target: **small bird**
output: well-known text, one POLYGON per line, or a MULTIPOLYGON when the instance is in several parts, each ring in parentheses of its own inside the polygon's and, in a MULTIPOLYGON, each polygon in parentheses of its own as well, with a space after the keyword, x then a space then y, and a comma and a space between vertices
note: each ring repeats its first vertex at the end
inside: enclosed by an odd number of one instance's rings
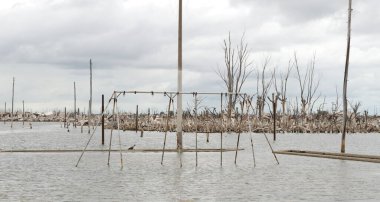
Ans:
POLYGON ((136 145, 134 143, 134 145, 128 148, 128 150, 134 150, 134 148, 136 145))

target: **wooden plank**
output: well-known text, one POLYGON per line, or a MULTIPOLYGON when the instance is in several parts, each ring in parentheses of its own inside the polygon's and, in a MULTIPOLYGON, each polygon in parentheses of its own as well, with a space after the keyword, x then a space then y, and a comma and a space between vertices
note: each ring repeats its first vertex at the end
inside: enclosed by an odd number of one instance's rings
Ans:
POLYGON ((380 163, 380 156, 369 155, 351 154, 336 153, 328 152, 307 151, 296 150, 287 150, 283 151, 276 151, 273 153, 280 154, 289 155, 293 155, 311 157, 323 158, 336 159, 344 160, 359 161, 365 162, 380 163))
POLYGON ((368 158, 375 159, 380 159, 380 156, 373 155, 355 154, 347 153, 343 153, 325 152, 314 151, 300 150, 285 150, 288 152, 306 153, 312 154, 327 155, 343 156, 348 157, 368 158))
MULTIPOLYGON (((22 149, 18 150, 0 150, 0 153, 55 153, 76 152, 81 152, 84 150, 76 149, 62 149, 64 150, 58 149, 29 149, 31 150, 25 149, 22 149)), ((139 153, 137 152, 147 153, 151 152, 153 153, 158 152, 162 152, 162 149, 137 149, 129 150, 125 149, 121 151, 124 152, 139 153)), ((198 147, 198 152, 221 152, 220 148, 214 149, 199 149, 198 147)), ((107 152, 110 150, 98 149, 89 149, 88 152, 107 152)), ((196 152, 196 149, 182 149, 182 152, 196 152)), ((237 150, 232 148, 230 149, 224 149, 221 151, 226 152, 230 152, 235 151, 237 150)), ((178 152, 178 150, 176 149, 165 149, 165 152, 178 152)), ((112 149, 111 151, 115 152, 119 152, 121 150, 117 149, 112 149)), ((238 149, 241 150, 245 150, 243 149, 238 149)))

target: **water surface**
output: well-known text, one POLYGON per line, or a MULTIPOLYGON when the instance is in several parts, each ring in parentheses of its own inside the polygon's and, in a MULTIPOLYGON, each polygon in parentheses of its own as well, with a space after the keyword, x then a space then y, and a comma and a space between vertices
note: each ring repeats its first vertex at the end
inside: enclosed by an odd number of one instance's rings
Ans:
MULTIPOLYGON (((195 153, 182 153, 183 168, 180 167, 180 156, 176 153, 165 153, 164 163, 161 167, 161 153, 123 153, 124 168, 120 170, 120 153, 112 152, 109 168, 107 164, 108 152, 86 152, 78 167, 74 167, 81 153, 0 153, 0 200, 5 201, 376 201, 380 200, 380 164, 294 156, 277 155, 281 165, 276 164, 263 134, 253 134, 256 163, 254 168, 249 134, 242 134, 239 145, 245 150, 238 153, 237 165, 234 164, 235 152, 223 153, 223 166, 220 167, 220 153, 198 153, 198 167, 195 166, 195 153)), ((0 123, 0 150, 19 149, 82 149, 90 136, 85 129, 85 133, 81 134, 80 128, 72 129, 68 132, 57 123, 34 123, 32 129, 17 122, 12 130, 9 124, 0 123)), ((279 134, 276 142, 271 142, 275 150, 288 149, 295 149, 340 152, 340 135, 334 134, 279 134)), ((347 153, 380 155, 380 134, 356 134, 347 136, 347 153)), ((162 148, 164 134, 155 132, 145 132, 143 139, 138 132, 120 132, 122 148, 127 148, 135 144, 137 148, 162 148)), ((206 143, 206 134, 198 134, 198 144, 199 148, 220 148, 220 134, 210 134, 210 143, 206 143)), ((96 132, 88 149, 108 149, 109 131, 106 131, 106 145, 102 147, 100 133, 96 132)), ((237 134, 224 134, 223 147, 232 148, 236 146, 237 134)), ((194 134, 184 134, 184 144, 185 148, 195 148, 194 134)), ((167 148, 175 148, 175 134, 171 133, 168 136, 167 148)), ((119 148, 118 135, 117 131, 113 136, 112 147, 119 148)))

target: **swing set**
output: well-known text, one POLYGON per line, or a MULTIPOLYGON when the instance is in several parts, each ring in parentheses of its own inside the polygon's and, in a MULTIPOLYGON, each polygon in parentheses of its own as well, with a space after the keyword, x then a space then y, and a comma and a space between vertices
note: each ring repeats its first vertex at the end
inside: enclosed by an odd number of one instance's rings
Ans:
MULTIPOLYGON (((182 92, 150 91, 114 91, 101 115, 103 117, 108 108, 112 105, 112 118, 117 124, 118 141, 119 149, 121 170, 123 167, 123 151, 121 142, 120 127, 120 111, 118 105, 118 100, 121 95, 140 94, 150 94, 153 96, 156 94, 161 94, 168 97, 168 102, 163 145, 161 150, 148 149, 140 150, 145 152, 149 151, 162 152, 161 159, 161 165, 163 165, 165 152, 172 151, 167 149, 166 150, 167 134, 169 130, 170 112, 174 102, 174 98, 179 94, 186 95, 192 95, 194 99, 194 105, 195 139, 195 149, 183 149, 182 146, 177 145, 177 152, 181 154, 183 152, 195 152, 195 165, 198 166, 198 152, 220 152, 220 166, 223 166, 223 152, 231 151, 235 151, 234 163, 237 164, 238 151, 243 149, 239 149, 240 139, 243 123, 242 118, 240 118, 237 131, 238 135, 236 148, 232 149, 223 149, 223 133, 226 132, 225 122, 223 118, 223 97, 227 97, 229 95, 235 95, 242 99, 241 103, 241 110, 242 114, 246 113, 247 117, 251 146, 254 167, 256 167, 255 153, 254 151, 251 122, 249 116, 250 109, 254 110, 252 103, 252 97, 245 93, 221 93, 199 92, 182 92), (214 149, 198 149, 198 109, 197 96, 202 95, 220 96, 220 148, 214 149)), ((95 133, 100 121, 95 124, 95 127, 85 145, 77 162, 76 167, 78 166, 95 133)), ((110 131, 110 136, 108 152, 108 158, 107 165, 110 166, 110 157, 111 151, 116 151, 111 148, 111 144, 113 136, 114 127, 112 127, 110 131)), ((268 139, 265 133, 264 134, 267 142, 278 165, 279 164, 278 160, 268 139)), ((182 158, 180 154, 179 163, 182 168, 182 158)))

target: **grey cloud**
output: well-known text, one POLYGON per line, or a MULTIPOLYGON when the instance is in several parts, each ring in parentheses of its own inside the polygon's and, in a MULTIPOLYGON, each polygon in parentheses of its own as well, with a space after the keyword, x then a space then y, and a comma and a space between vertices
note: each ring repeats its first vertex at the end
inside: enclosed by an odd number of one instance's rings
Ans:
MULTIPOLYGON (((174 20, 168 20, 169 24, 163 23, 166 16, 162 19, 156 18, 161 14, 151 14, 143 17, 140 12, 145 12, 150 8, 144 8, 139 12, 134 11, 133 5, 130 6, 128 2, 121 5, 120 1, 113 1, 109 4, 99 3, 104 1, 79 1, 79 3, 73 3, 74 1, 64 1, 71 3, 54 4, 44 7, 17 9, 0 19, 0 23, 4 30, 9 30, 0 34, 2 50, 2 60, 9 61, 44 63, 70 63, 77 64, 81 60, 87 60, 92 57, 97 59, 105 64, 112 65, 125 65, 135 63, 148 55, 162 53, 162 47, 169 43, 176 43, 175 37, 176 31, 170 27, 174 25, 174 20), (83 5, 90 5, 92 6, 82 8, 83 5)), ((165 58, 163 54, 160 58, 165 58)))
POLYGON ((347 1, 313 0, 309 0, 305 1, 301 0, 264 0, 266 1, 258 0, 235 0, 230 2, 233 5, 244 6, 248 6, 251 10, 252 17, 256 16, 257 13, 263 14, 259 11, 264 9, 267 19, 275 19, 280 22, 287 24, 302 23, 316 19, 329 17, 333 15, 343 9, 347 7, 345 3, 347 1))
MULTIPOLYGON (((77 80, 79 101, 81 109, 87 105, 88 95, 88 60, 92 57, 94 64, 94 88, 95 102, 99 103, 99 95, 103 93, 107 96, 115 89, 162 90, 176 90, 177 44, 177 1, 172 0, 160 1, 153 0, 135 1, 112 0, 108 1, 95 0, 37 1, 19 0, 15 7, 3 10, 0 15, 0 67, 3 71, 0 83, 0 96, 8 100, 11 77, 16 75, 18 91, 25 90, 24 99, 46 107, 50 103, 59 107, 72 104, 72 82, 77 80)), ((321 79, 320 92, 329 99, 335 99, 335 86, 341 89, 345 53, 347 18, 347 1, 343 0, 330 1, 324 0, 269 0, 265 1, 253 0, 220 0, 210 1, 194 0, 184 2, 184 36, 183 40, 184 90, 189 91, 212 91, 219 92, 224 90, 223 84, 216 74, 215 69, 223 66, 222 42, 231 30, 234 43, 238 41, 244 31, 252 53, 255 68, 261 69, 260 62, 266 55, 272 56, 271 69, 276 68, 277 72, 283 71, 296 50, 303 68, 315 51, 317 58, 316 70, 321 79)), ((370 86, 376 86, 377 67, 380 63, 378 53, 380 42, 378 38, 380 20, 377 11, 379 3, 375 0, 354 1, 352 53, 349 77, 350 83, 350 99, 363 100, 365 106, 372 106, 379 100, 374 95, 379 94, 380 89, 370 86), (369 77, 363 72, 373 72, 374 77, 369 77)), ((293 73, 289 82, 289 95, 293 101, 300 93, 293 73)), ((248 81, 244 91, 254 93, 257 86, 254 74, 248 81)), ((143 103, 145 99, 133 98, 143 103)), ((167 102, 163 99, 157 99, 161 102, 167 102)))

